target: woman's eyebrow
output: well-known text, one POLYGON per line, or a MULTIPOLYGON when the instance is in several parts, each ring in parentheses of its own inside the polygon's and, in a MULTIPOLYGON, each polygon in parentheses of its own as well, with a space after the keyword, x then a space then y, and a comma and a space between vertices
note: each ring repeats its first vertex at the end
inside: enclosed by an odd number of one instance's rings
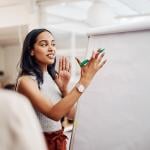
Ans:
POLYGON ((46 40, 40 40, 39 43, 44 42, 49 42, 46 40))
MULTIPOLYGON (((48 42, 48 40, 40 40, 39 43, 44 42, 48 42)), ((50 41, 53 42, 55 42, 55 40, 50 41)))

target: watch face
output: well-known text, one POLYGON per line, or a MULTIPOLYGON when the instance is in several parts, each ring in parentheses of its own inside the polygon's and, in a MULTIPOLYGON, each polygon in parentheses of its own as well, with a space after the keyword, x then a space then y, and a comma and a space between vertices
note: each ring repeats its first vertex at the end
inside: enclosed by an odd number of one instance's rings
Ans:
POLYGON ((79 92, 83 92, 85 88, 82 84, 79 84, 78 88, 79 92))

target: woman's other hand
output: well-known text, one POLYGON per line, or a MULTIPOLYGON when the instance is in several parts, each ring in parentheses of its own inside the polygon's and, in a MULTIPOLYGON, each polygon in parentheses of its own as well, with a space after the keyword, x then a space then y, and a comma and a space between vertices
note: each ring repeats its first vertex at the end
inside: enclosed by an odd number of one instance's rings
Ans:
POLYGON ((64 93, 68 92, 67 91, 67 87, 71 77, 71 65, 68 59, 69 58, 63 57, 62 56, 59 60, 59 65, 58 74, 56 74, 56 78, 55 80, 59 88, 63 95, 65 95, 64 93))
MULTIPOLYGON (((81 75, 80 82, 85 83, 83 84, 88 85, 93 78, 97 71, 101 69, 103 67, 107 60, 105 59, 104 61, 103 58, 105 54, 106 53, 99 53, 96 51, 95 53, 95 50, 92 54, 91 58, 87 64, 85 66, 81 67, 81 75)), ((80 61, 77 57, 76 59, 80 66, 81 61, 80 63, 80 61)))

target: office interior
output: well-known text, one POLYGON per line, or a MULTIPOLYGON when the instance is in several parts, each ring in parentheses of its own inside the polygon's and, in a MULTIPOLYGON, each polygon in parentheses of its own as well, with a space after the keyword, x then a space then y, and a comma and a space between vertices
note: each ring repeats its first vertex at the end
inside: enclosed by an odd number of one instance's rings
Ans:
MULTIPOLYGON (((55 37, 57 50, 57 57, 66 56, 69 58, 72 65, 72 77, 70 85, 70 90, 73 85, 78 79, 80 74, 80 68, 76 62, 75 57, 77 57, 82 60, 84 59, 88 52, 88 37, 87 33, 92 29, 97 28, 102 28, 110 26, 120 25, 120 26, 128 23, 132 23, 141 22, 144 20, 150 20, 150 10, 149 8, 150 4, 150 0, 106 0, 25 0, 4 0, 0 2, 0 84, 1 88, 2 88, 9 84, 15 84, 19 70, 18 65, 22 49, 23 41, 27 33, 33 29, 38 28, 45 28, 51 31, 55 37)), ((66 127, 66 131, 68 130, 72 130, 72 122, 70 127, 68 122, 64 122, 64 126, 66 127)))

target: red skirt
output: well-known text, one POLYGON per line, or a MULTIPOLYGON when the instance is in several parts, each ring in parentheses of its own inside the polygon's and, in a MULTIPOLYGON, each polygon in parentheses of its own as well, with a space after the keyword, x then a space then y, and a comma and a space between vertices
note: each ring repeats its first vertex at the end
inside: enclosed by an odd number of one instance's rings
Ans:
POLYGON ((48 150, 66 150, 67 145, 67 141, 65 140, 67 140, 67 136, 65 134, 64 136, 63 130, 61 130, 57 131, 48 133, 50 132, 44 132, 44 136, 47 144, 48 150))

